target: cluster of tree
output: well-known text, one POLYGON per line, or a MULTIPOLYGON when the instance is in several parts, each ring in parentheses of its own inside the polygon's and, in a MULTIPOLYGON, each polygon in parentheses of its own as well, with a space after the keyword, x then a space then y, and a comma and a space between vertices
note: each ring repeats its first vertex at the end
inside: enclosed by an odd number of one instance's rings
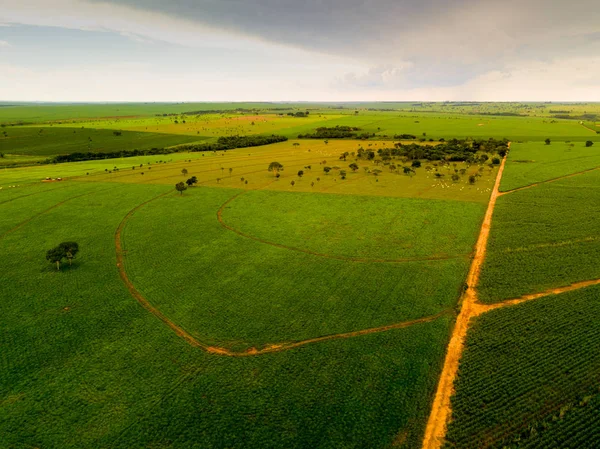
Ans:
POLYGON ((333 127, 320 127, 316 129, 314 133, 300 134, 297 138, 312 139, 326 139, 335 138, 339 139, 348 138, 365 138, 365 134, 367 139, 372 134, 366 133, 359 135, 358 136, 356 132, 361 130, 357 127, 345 126, 338 126, 333 127))
POLYGON ((519 117, 527 117, 527 115, 513 112, 470 112, 469 115, 493 116, 506 116, 510 117, 514 116, 519 117))
POLYGON ((65 258, 69 260, 69 265, 71 265, 73 260, 79 251, 79 247, 78 243, 74 242, 63 242, 56 247, 51 249, 47 251, 46 255, 46 259, 57 266, 57 270, 60 270, 60 264, 65 258))
POLYGON ((598 116, 594 114, 571 115, 565 114, 558 114, 552 116, 553 118, 562 119, 567 119, 585 121, 594 121, 598 120, 598 116))
POLYGON ((396 134, 398 135, 394 135, 394 139, 399 140, 415 140, 417 137, 415 135, 409 134, 396 134))
POLYGON ((287 115, 289 116, 301 118, 306 117, 308 117, 310 113, 309 111, 305 111, 305 112, 300 111, 298 112, 288 112, 287 115))
POLYGON ((458 162, 459 161, 465 161, 470 163, 483 162, 487 161, 488 157, 486 153, 498 154, 500 157, 504 157, 508 150, 508 142, 506 139, 500 140, 493 139, 485 140, 465 140, 451 139, 449 141, 435 145, 419 145, 415 143, 405 145, 401 143, 396 143, 394 148, 383 148, 376 151, 359 148, 357 155, 361 159, 374 160, 377 154, 381 160, 391 159, 393 157, 402 157, 408 160, 426 160, 433 161, 442 160, 458 162))
POLYGON ((148 155, 168 154, 180 152, 189 152, 222 151, 238 148, 242 148, 266 145, 279 142, 288 141, 287 137, 275 135, 268 136, 254 135, 252 136, 236 136, 220 137, 216 143, 196 144, 189 144, 168 148, 153 148, 149 150, 125 150, 114 152, 95 153, 91 152, 84 153, 80 152, 73 153, 66 155, 57 155, 47 160, 46 163, 57 163, 107 159, 148 155))

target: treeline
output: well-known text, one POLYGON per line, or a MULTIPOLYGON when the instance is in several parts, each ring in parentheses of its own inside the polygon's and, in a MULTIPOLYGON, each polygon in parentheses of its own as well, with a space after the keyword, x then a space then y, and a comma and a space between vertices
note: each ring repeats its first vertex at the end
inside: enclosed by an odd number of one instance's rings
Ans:
POLYGON ((598 120, 598 116, 595 114, 584 114, 575 116, 575 115, 558 114, 552 116, 553 118, 562 119, 578 120, 583 121, 594 121, 598 120))
POLYGON ((527 117, 527 115, 513 112, 470 112, 469 115, 491 116, 495 116, 520 117, 527 117))
POLYGON ((401 143, 396 143, 393 148, 384 148, 377 150, 377 152, 360 148, 357 153, 358 157, 362 159, 373 160, 377 155, 383 159, 387 157, 403 157, 409 160, 420 160, 437 161, 442 160, 458 162, 459 161, 464 161, 472 163, 478 162, 481 158, 475 154, 479 152, 482 153, 497 154, 501 157, 505 156, 508 150, 508 139, 497 140, 492 138, 488 140, 463 140, 453 139, 437 145, 420 145, 413 143, 405 145, 401 143))
POLYGON ((357 134, 357 131, 360 131, 360 128, 348 126, 338 126, 332 127, 320 127, 316 129, 314 133, 300 134, 297 138, 304 139, 335 139, 354 138, 365 139, 375 135, 374 134, 368 133, 357 134))
POLYGON ((220 137, 216 143, 194 144, 186 144, 168 148, 154 148, 147 150, 125 150, 113 152, 97 153, 89 152, 85 153, 81 152, 72 153, 67 155, 58 155, 51 158, 46 161, 48 163, 58 163, 120 158, 125 157, 168 154, 183 152, 194 152, 221 151, 242 148, 260 146, 287 141, 287 137, 277 135, 265 136, 255 135, 257 136, 236 136, 220 137))

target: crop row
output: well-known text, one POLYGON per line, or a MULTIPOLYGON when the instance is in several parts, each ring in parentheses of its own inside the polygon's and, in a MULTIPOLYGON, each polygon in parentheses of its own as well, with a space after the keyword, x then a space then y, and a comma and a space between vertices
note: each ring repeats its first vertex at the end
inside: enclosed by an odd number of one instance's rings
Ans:
POLYGON ((592 288, 550 297, 506 309, 499 309, 479 317, 470 332, 456 382, 456 393, 452 400, 452 420, 449 426, 446 447, 451 448, 496 447, 542 447, 533 441, 561 441, 556 447, 571 447, 564 442, 583 439, 589 442, 598 437, 595 427, 584 426, 591 418, 600 381, 600 316, 599 288, 592 288), (573 416, 581 416, 581 422, 573 416))

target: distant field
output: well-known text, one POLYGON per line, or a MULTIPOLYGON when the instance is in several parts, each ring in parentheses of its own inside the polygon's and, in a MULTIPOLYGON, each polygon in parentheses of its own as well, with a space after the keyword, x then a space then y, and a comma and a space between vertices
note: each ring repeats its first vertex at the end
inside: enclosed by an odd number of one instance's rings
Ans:
POLYGON ((68 154, 78 152, 105 152, 125 150, 158 148, 202 140, 197 137, 152 133, 123 131, 118 137, 110 130, 101 130, 86 128, 32 127, 7 127, 0 130, 0 153, 31 156, 51 156, 59 154, 68 154))
POLYGON ((473 448, 478 447, 501 448, 594 448, 600 446, 600 433, 597 420, 600 403, 600 303, 600 288, 591 287, 583 290, 541 299, 511 308, 496 310, 477 319, 468 337, 466 351, 463 356, 456 385, 456 393, 452 400, 452 419, 448 431, 446 448, 473 448))
POLYGON ((594 168, 600 167, 600 141, 588 148, 583 142, 571 143, 566 143, 559 141, 547 145, 543 142, 515 143, 511 144, 511 151, 508 157, 509 167, 502 179, 501 190, 506 191, 582 171, 594 168))

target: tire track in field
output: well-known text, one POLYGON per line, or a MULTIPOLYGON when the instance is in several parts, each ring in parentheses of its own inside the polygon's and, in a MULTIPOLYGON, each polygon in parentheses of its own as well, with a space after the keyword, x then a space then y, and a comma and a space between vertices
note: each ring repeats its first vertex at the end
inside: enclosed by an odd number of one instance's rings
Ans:
POLYGON ((403 263, 425 261, 435 261, 456 259, 469 257, 468 254, 449 256, 428 256, 408 258, 392 259, 376 259, 339 256, 328 254, 320 253, 306 249, 293 247, 265 240, 245 233, 225 223, 222 215, 225 208, 231 203, 246 192, 246 191, 237 194, 226 201, 217 212, 217 219, 222 227, 243 237, 264 244, 279 248, 325 258, 330 259, 354 262, 369 263, 403 263))
POLYGON ((10 229, 0 235, 0 240, 12 233, 18 230, 32 221, 37 218, 59 207, 72 200, 96 193, 99 193, 108 190, 114 189, 115 187, 110 188, 91 192, 89 192, 72 197, 66 199, 34 215, 10 229))
POLYGON ((554 178, 549 179, 525 186, 509 190, 503 192, 499 192, 498 196, 502 196, 519 191, 529 189, 538 186, 542 184, 550 183, 584 174, 594 171, 599 170, 600 166, 588 169, 554 178))
POLYGON ((431 322, 441 317, 452 313, 452 309, 446 309, 434 315, 373 328, 365 329, 343 333, 327 335, 304 340, 267 344, 263 349, 251 348, 245 351, 233 351, 227 348, 209 345, 200 341, 170 319, 148 301, 135 287, 129 278, 124 265, 125 255, 123 248, 122 233, 129 219, 139 210, 150 203, 172 193, 171 189, 136 206, 128 212, 119 225, 115 233, 115 244, 117 268, 121 279, 131 295, 141 306, 161 321, 190 345, 211 354, 230 357, 248 357, 284 351, 311 344, 332 340, 350 338, 398 329, 406 328, 417 324, 431 322))
POLYGON ((467 288, 461 299, 462 303, 460 312, 457 318, 447 350, 443 368, 439 379, 432 407, 426 428, 422 448, 427 449, 438 449, 442 446, 446 433, 448 421, 451 415, 451 397, 454 392, 454 384, 463 350, 465 341, 471 318, 479 314, 480 306, 475 288, 478 283, 481 269, 485 257, 494 209, 499 193, 499 188, 507 158, 504 157, 500 166, 483 221, 475 249, 475 254, 467 278, 467 288))
POLYGON ((574 291, 596 285, 600 285, 600 279, 592 279, 594 280, 581 281, 564 286, 550 289, 542 292, 527 294, 517 298, 505 300, 494 304, 480 304, 480 310, 479 314, 500 308, 509 307, 537 299, 553 295, 556 295, 569 292, 574 291))
POLYGON ((43 193, 45 193, 70 187, 73 185, 68 185, 66 186, 60 187, 52 189, 39 191, 16 197, 0 202, 0 205, 17 200, 23 198, 43 193))

